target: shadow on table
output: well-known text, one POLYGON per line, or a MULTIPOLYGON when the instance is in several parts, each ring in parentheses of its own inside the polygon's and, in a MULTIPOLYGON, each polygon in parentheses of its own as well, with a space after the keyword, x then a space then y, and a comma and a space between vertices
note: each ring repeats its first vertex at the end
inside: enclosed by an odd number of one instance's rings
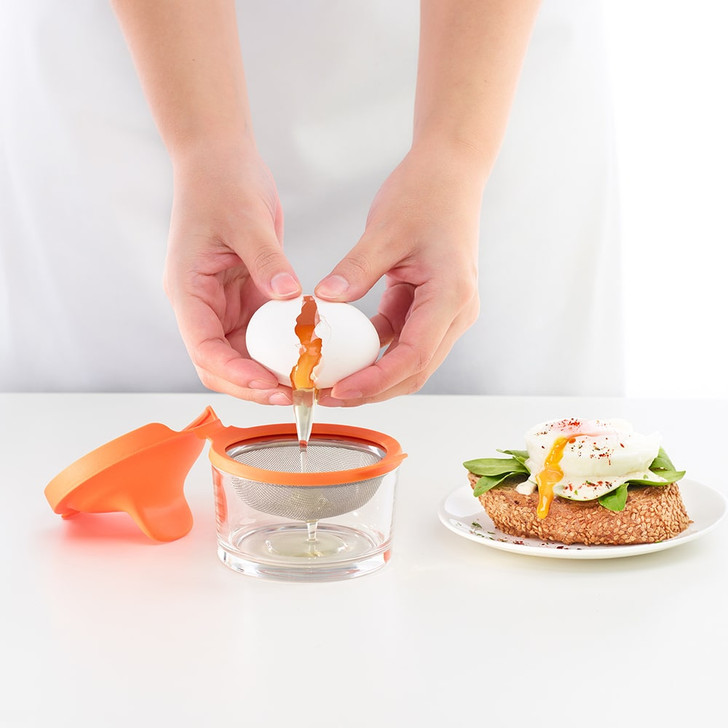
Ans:
POLYGON ((157 546, 161 543, 154 541, 141 532, 131 517, 124 513, 92 514, 79 513, 71 518, 63 520, 58 526, 62 538, 67 541, 111 541, 142 545, 157 546))

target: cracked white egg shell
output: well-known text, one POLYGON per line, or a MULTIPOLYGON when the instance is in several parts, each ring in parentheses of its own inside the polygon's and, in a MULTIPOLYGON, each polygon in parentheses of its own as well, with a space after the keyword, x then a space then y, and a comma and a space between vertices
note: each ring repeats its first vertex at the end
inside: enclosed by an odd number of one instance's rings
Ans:
MULTIPOLYGON (((317 388, 322 389, 333 387, 337 382, 375 362, 379 354, 380 344, 377 332, 370 320, 358 309, 350 304, 324 301, 314 297, 319 320, 314 329, 315 336, 321 339, 321 359, 312 372, 312 378, 317 388)), ((299 358, 301 344, 295 332, 296 321, 302 310, 303 296, 294 299, 269 301, 259 308, 252 316, 246 332, 246 345, 250 357, 275 374, 282 385, 291 386, 290 375, 299 358)))

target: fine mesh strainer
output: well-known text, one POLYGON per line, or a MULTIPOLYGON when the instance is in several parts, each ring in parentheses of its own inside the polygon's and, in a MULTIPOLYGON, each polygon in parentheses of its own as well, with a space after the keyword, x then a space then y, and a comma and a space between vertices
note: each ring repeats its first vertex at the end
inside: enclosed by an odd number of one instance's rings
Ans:
MULTIPOLYGON (((239 497, 250 507, 267 514, 306 522, 329 518, 354 511, 366 504, 375 495, 384 475, 366 479, 336 484, 304 487, 238 477, 232 478, 231 485, 239 497)), ((365 469, 378 463, 385 457, 385 452, 375 445, 327 438, 311 440, 305 451, 301 451, 298 441, 293 441, 289 438, 240 444, 228 450, 228 456, 244 465, 278 474, 282 472, 289 473, 340 473, 344 475, 346 471, 365 469)), ((279 476, 273 474, 272 479, 277 480, 279 476)))

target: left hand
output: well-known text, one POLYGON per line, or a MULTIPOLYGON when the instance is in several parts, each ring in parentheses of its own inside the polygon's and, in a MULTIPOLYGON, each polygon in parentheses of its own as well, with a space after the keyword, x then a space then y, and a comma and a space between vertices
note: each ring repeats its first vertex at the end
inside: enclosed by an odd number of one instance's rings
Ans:
POLYGON ((479 222, 484 176, 478 165, 471 162, 468 147, 458 146, 443 150, 429 145, 426 151, 413 149, 387 179, 373 201, 363 236, 349 253, 314 290, 321 299, 350 302, 360 298, 385 274, 387 285, 372 321, 378 331, 382 345, 388 345, 386 352, 376 363, 337 383, 328 396, 321 396, 321 404, 350 406, 379 401, 419 390, 446 357, 455 342, 477 318, 479 310, 477 275, 479 222))
POLYGON ((235 141, 232 145, 209 144, 175 158, 175 192, 164 281, 166 290, 175 312, 181 334, 202 383, 210 389, 264 404, 290 404, 290 389, 281 386, 274 375, 249 357, 245 341, 247 326, 253 313, 267 300, 290 298, 300 294, 300 285, 283 251, 283 215, 275 183, 270 172, 252 145, 235 141))

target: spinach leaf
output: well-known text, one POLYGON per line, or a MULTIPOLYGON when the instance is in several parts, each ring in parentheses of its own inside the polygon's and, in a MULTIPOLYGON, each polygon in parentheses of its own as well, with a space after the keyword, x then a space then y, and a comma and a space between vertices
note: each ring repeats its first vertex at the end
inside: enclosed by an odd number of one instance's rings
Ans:
POLYGON ((498 452, 511 455, 514 459, 521 463, 525 467, 527 458, 529 457, 527 450, 498 450, 498 452))
MULTIPOLYGON (((518 475, 528 476, 529 472, 522 461, 513 456, 509 458, 485 458, 468 461, 462 464, 470 472, 481 477, 476 483, 473 493, 475 497, 479 496, 513 476, 518 475)), ((519 451, 519 455, 523 454, 519 451)))
POLYGON ((667 470, 674 471, 675 469, 669 457, 663 448, 661 446, 658 454, 651 464, 649 469, 654 471, 657 470, 667 470))
POLYGON ((657 481, 645 479, 629 479, 628 484, 655 486, 664 486, 677 481, 684 477, 686 471, 663 470, 655 471, 651 471, 665 480, 661 481, 657 481))
POLYGON ((602 496, 598 499, 599 503, 606 508, 612 511, 618 512, 624 510, 626 504, 628 492, 628 482, 623 483, 617 488, 602 496))
POLYGON ((505 474, 529 473, 525 466, 513 457, 509 458, 487 458, 472 460, 463 463, 464 467, 470 472, 476 475, 485 476, 493 476, 505 474))
POLYGON ((684 477, 686 471, 677 471, 664 449, 661 448, 648 469, 664 480, 658 481, 643 479, 632 479, 624 483, 614 490, 597 499, 601 505, 613 511, 622 511, 626 504, 629 485, 661 487, 677 481, 684 477))
POLYGON ((473 495, 477 497, 495 487, 514 475, 514 473, 507 473, 493 476, 484 476, 479 479, 476 484, 473 491, 473 495))
POLYGON ((663 485, 680 480, 684 476, 686 471, 677 471, 669 457, 663 448, 660 448, 658 455, 653 461, 649 469, 658 476, 664 479, 664 483, 657 483, 649 481, 633 481, 641 484, 656 485, 663 485))
POLYGON ((626 485, 652 486, 661 487, 677 481, 684 477, 686 471, 676 471, 669 457, 663 448, 660 448, 659 452, 648 469, 663 480, 657 481, 638 478, 628 480, 626 485))

